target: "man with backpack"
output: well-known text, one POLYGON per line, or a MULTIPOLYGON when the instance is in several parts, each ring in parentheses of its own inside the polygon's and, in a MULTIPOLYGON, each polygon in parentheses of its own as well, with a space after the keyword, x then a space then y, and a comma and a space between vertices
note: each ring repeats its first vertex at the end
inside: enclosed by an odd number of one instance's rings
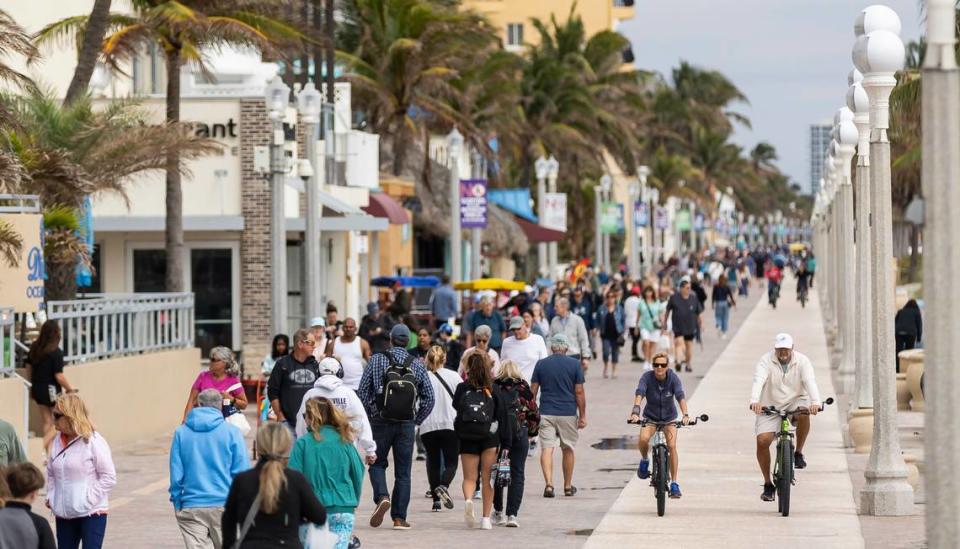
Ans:
POLYGON ((372 356, 360 382, 358 394, 369 417, 378 457, 369 470, 376 508, 370 522, 371 527, 379 527, 387 510, 390 510, 394 530, 406 530, 411 528, 406 520, 411 488, 411 471, 415 440, 415 429, 430 413, 434 405, 434 394, 424 364, 405 350, 411 335, 408 327, 398 323, 390 331, 390 348, 372 356), (387 486, 386 475, 388 456, 392 450, 395 470, 392 496, 387 486))

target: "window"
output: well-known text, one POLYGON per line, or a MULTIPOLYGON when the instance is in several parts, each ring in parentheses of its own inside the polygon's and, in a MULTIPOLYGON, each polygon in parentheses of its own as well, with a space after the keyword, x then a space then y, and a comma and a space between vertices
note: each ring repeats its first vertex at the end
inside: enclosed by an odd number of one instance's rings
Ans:
POLYGON ((509 23, 507 26, 507 40, 506 42, 508 47, 519 47, 523 45, 523 23, 509 23))
POLYGON ((140 293, 165 292, 166 254, 165 249, 134 249, 133 254, 133 292, 140 293))
POLYGON ((210 349, 216 346, 224 346, 233 349, 233 289, 232 250, 228 248, 195 248, 190 250, 190 275, 191 289, 195 295, 195 345, 200 348, 203 356, 208 356, 210 349))

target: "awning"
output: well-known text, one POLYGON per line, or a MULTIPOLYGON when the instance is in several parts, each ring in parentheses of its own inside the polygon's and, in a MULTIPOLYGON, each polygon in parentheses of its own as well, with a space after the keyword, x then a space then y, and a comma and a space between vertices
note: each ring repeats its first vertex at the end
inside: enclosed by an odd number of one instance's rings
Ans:
POLYGON ((531 201, 530 190, 527 188, 514 188, 510 189, 490 189, 487 196, 491 202, 519 217, 531 222, 535 223, 539 220, 531 208, 531 201))
POLYGON ((369 195, 369 205, 361 209, 367 213, 376 217, 384 218, 388 219, 390 224, 397 225, 402 225, 410 222, 410 217, 404 208, 394 199, 385 193, 381 192, 371 192, 369 195))
POLYGON ((520 226, 530 243, 558 242, 563 240, 566 236, 564 232, 546 228, 530 222, 523 218, 518 216, 514 216, 515 222, 520 226))

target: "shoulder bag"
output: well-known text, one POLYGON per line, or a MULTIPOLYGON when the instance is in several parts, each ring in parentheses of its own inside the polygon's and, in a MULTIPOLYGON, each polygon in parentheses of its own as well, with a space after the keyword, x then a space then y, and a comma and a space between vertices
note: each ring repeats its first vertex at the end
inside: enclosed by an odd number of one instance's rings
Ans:
POLYGON ((435 371, 433 373, 443 386, 448 394, 450 395, 451 399, 454 397, 454 393, 449 386, 441 376, 435 371))
POLYGON ((233 544, 232 549, 240 549, 244 539, 252 525, 254 521, 255 517, 259 510, 262 498, 259 490, 256 496, 248 511, 241 528, 239 536, 233 544))

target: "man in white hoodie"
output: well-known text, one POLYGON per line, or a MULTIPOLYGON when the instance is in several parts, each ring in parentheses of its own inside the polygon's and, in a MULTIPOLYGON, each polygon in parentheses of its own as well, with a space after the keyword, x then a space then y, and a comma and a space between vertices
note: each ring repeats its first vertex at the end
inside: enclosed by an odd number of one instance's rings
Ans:
MULTIPOLYGON (((810 415, 816 415, 821 405, 821 397, 816 383, 813 366, 806 356, 793 350, 794 342, 790 334, 782 333, 776 336, 774 350, 767 352, 760 360, 755 369, 752 387, 750 408, 757 414, 755 429, 757 445, 757 458, 765 483, 761 500, 773 502, 775 491, 770 474, 771 457, 769 450, 780 428, 780 417, 764 414, 761 408, 771 406, 781 410, 792 410, 807 409, 810 415)), ((797 429, 797 440, 794 458, 795 468, 802 469, 807 467, 802 451, 810 429, 810 417, 805 414, 795 414, 794 419, 797 429)))
POLYGON ((299 410, 297 414, 295 431, 298 438, 306 433, 306 425, 304 417, 306 403, 309 399, 317 397, 324 397, 329 399, 337 405, 347 416, 351 424, 358 434, 356 445, 358 450, 365 458, 367 464, 372 464, 376 459, 376 444, 373 438, 371 427, 362 403, 356 393, 344 384, 342 379, 343 367, 335 357, 327 357, 319 362, 319 376, 314 383, 314 387, 305 393, 299 410))

